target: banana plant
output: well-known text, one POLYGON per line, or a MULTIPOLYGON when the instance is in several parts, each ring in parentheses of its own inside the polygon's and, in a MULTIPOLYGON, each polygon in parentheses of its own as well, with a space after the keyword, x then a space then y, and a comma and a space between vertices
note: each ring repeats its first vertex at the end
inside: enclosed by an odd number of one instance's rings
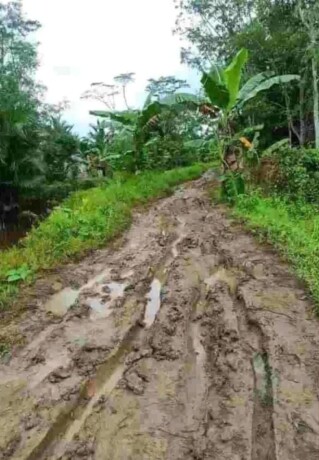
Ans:
POLYGON ((157 100, 153 101, 151 95, 148 96, 141 110, 128 110, 120 112, 92 111, 89 114, 104 118, 108 118, 123 125, 126 129, 132 133, 133 139, 133 150, 124 153, 127 155, 131 154, 134 158, 135 169, 138 169, 143 151, 143 147, 150 138, 150 133, 152 128, 157 125, 160 115, 166 110, 170 110, 177 114, 181 111, 186 109, 193 110, 197 110, 203 105, 207 105, 207 101, 195 95, 187 93, 176 93, 157 100))
POLYGON ((203 72, 201 81, 207 96, 212 104, 220 108, 224 115, 228 115, 237 110, 241 110, 246 102, 247 102, 261 92, 270 89, 273 85, 284 84, 300 79, 299 75, 276 75, 272 72, 262 72, 251 78, 241 87, 242 72, 244 67, 248 60, 248 53, 247 49, 243 48, 237 54, 232 61, 229 66, 224 69, 216 65, 213 66, 210 72, 203 72))
MULTIPOLYGON (((299 75, 276 75, 272 72, 265 72, 257 74, 248 80, 245 84, 241 85, 242 75, 244 67, 248 60, 248 53, 247 49, 243 48, 236 55, 228 67, 224 68, 214 65, 209 72, 203 72, 201 82, 208 98, 211 104, 218 107, 220 112, 220 128, 218 136, 220 155, 225 171, 230 172, 233 178, 241 168, 238 156, 242 149, 232 145, 232 139, 233 135, 230 122, 233 117, 241 111, 246 103, 261 92, 269 89, 273 86, 286 84, 300 79, 299 75)), ((242 190, 242 178, 240 178, 241 188, 242 190)))

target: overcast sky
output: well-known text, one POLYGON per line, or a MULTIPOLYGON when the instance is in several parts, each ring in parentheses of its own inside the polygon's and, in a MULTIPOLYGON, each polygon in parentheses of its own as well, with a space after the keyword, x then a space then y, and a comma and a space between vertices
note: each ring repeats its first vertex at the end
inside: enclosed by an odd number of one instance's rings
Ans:
POLYGON ((140 105, 147 79, 172 74, 190 80, 194 79, 189 70, 180 64, 180 42, 178 37, 172 35, 172 31, 176 17, 173 0, 23 0, 24 8, 29 18, 40 20, 42 27, 38 34, 38 39, 41 44, 39 49, 41 64, 38 77, 48 88, 47 99, 55 104, 66 97, 71 103, 71 108, 67 115, 68 119, 74 123, 78 131, 85 133, 88 124, 95 119, 87 114, 90 109, 100 108, 97 103, 80 100, 81 93, 89 87, 91 82, 98 81, 111 82, 114 75, 125 72, 136 72, 136 83, 129 89, 129 100, 132 105, 140 105))

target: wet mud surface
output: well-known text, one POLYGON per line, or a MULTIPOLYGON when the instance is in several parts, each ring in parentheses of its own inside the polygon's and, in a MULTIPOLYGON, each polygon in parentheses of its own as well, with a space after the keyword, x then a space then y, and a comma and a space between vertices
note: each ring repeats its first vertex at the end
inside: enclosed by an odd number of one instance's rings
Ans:
POLYGON ((227 218, 221 208, 212 205, 207 192, 208 181, 201 179, 178 189, 173 196, 155 203, 144 213, 136 215, 131 229, 111 248, 96 252, 77 264, 70 265, 38 281, 33 291, 25 294, 30 309, 14 327, 25 343, 0 365, 0 459, 29 460, 43 459, 150 460, 298 460, 314 460, 319 458, 319 344, 318 321, 312 316, 312 306, 303 288, 271 249, 259 246, 255 240, 227 218))

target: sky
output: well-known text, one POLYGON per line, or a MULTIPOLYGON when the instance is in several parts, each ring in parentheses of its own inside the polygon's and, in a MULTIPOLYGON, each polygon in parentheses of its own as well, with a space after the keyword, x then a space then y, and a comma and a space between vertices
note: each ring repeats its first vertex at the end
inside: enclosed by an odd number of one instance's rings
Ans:
POLYGON ((144 96, 143 91, 149 78, 157 78, 164 75, 174 75, 195 82, 194 74, 180 63, 180 52, 181 42, 172 32, 176 17, 173 0, 23 0, 24 10, 28 17, 40 21, 42 27, 37 34, 37 39, 40 43, 39 49, 40 65, 37 78, 48 87, 47 102, 56 103, 66 98, 70 101, 70 108, 66 114, 66 118, 75 125, 75 130, 84 135, 90 123, 94 122, 94 117, 89 115, 88 110, 101 108, 97 102, 80 99, 81 94, 95 81, 112 82, 113 76, 126 72, 136 72, 136 82, 128 89, 128 98, 131 106, 141 106, 144 96))

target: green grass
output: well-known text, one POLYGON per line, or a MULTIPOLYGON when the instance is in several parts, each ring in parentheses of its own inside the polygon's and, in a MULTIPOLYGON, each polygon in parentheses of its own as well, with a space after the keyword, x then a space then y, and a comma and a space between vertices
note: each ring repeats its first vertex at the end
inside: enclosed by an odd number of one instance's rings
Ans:
POLYGON ((268 241, 272 242, 286 257, 293 265, 299 277, 305 281, 309 287, 315 301, 317 313, 319 314, 319 209, 312 205, 298 202, 295 203, 289 202, 283 198, 272 196, 266 197, 257 191, 253 191, 249 195, 245 195, 239 198, 235 206, 234 211, 235 216, 242 218, 250 228, 261 230, 266 237, 268 241))
POLYGON ((32 230, 19 246, 1 253, 0 266, 0 309, 7 309, 25 282, 32 282, 40 271, 55 267, 88 250, 97 248, 105 244, 119 234, 130 225, 133 206, 144 204, 150 200, 170 193, 175 185, 198 177, 209 168, 207 164, 199 164, 188 167, 164 172, 148 172, 122 180, 114 179, 109 183, 93 189, 74 193, 44 221, 37 228, 32 230))

